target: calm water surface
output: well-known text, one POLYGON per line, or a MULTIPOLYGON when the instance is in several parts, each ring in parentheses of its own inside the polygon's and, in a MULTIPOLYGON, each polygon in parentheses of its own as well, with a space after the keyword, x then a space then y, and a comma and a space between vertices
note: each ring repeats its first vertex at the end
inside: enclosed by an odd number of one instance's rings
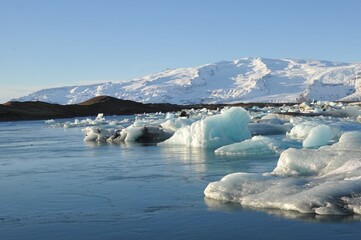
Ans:
POLYGON ((22 122, 0 123, 0 239, 186 239, 361 239, 361 222, 359 216, 337 217, 324 217, 281 211, 246 209, 237 204, 228 204, 204 199, 203 191, 209 182, 215 181, 227 174, 240 171, 245 172, 260 172, 271 171, 275 166, 278 159, 243 159, 239 157, 217 157, 210 151, 181 148, 158 147, 153 145, 129 144, 93 144, 83 142, 83 134, 80 128, 65 129, 59 128, 45 128, 42 121, 26 121, 22 122))

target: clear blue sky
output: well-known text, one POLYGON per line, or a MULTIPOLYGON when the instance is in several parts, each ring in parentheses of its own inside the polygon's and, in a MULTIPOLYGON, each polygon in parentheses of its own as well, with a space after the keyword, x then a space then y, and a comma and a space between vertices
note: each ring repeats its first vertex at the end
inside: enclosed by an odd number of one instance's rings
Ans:
POLYGON ((131 79, 170 68, 195 66, 225 60, 230 60, 246 57, 321 59, 344 62, 361 62, 361 0, 193 0, 11 0, 0 0, 0 102, 4 102, 12 98, 22 96, 36 90, 49 87, 131 79))

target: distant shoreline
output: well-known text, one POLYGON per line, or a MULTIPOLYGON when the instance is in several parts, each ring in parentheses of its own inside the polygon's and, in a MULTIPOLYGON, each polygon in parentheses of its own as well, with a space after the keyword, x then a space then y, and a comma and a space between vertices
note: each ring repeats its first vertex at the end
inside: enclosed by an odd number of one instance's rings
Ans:
MULTIPOLYGON (((37 102, 30 101, 24 102, 19 102, 17 101, 0 104, 0 121, 41 120, 91 116, 95 116, 99 113, 103 113, 105 115, 128 115, 145 113, 166 112, 180 111, 184 109, 199 109, 203 108, 212 109, 222 108, 226 106, 240 106, 246 108, 252 108, 253 106, 264 107, 270 106, 277 107, 285 105, 293 105, 299 103, 246 103, 224 104, 206 104, 180 105, 164 103, 145 104, 128 100, 123 100, 107 96, 98 96, 78 104, 66 105, 61 105, 37 101, 37 102)), ((291 115, 305 115, 301 113, 287 113, 291 115)), ((309 116, 320 114, 307 114, 309 116)))

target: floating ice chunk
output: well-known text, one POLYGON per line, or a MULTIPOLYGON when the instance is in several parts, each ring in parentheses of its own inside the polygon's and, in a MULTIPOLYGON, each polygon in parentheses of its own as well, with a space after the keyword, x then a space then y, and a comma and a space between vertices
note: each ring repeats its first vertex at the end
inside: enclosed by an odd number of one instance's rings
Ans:
POLYGON ((303 147, 310 148, 316 148, 328 144, 333 142, 331 141, 337 140, 341 134, 339 129, 322 123, 328 123, 325 121, 314 121, 308 121, 294 124, 295 125, 287 135, 293 138, 298 140, 303 141, 303 147))
POLYGON ((221 114, 211 116, 196 122, 189 126, 178 129, 171 138, 159 144, 161 145, 183 145, 191 147, 215 148, 244 140, 251 137, 248 127, 249 117, 247 111, 240 107, 233 107, 221 112, 221 114))
POLYGON ((175 114, 171 112, 167 112, 166 115, 165 119, 167 120, 176 118, 175 114))
POLYGON ((340 133, 339 131, 326 125, 319 125, 317 126, 312 128, 310 132, 306 138, 303 142, 303 147, 308 148, 314 148, 326 145, 326 144, 330 143, 331 140, 335 140, 338 136, 339 138, 340 133))
POLYGON ((172 136, 172 133, 165 131, 160 127, 152 126, 136 126, 132 125, 128 127, 118 131, 108 138, 107 141, 120 142, 124 141, 125 142, 150 142, 155 143, 166 140, 172 136))
POLYGON ((46 124, 50 124, 48 125, 52 124, 55 124, 56 123, 54 119, 48 119, 50 120, 46 120, 45 123, 46 124))
POLYGON ((318 149, 289 149, 283 152, 281 155, 276 168, 270 173, 260 174, 238 173, 231 174, 226 176, 217 182, 210 183, 204 191, 206 197, 222 201, 228 201, 237 202, 245 206, 261 208, 272 208, 286 210, 292 210, 304 213, 313 213, 323 215, 334 215, 361 214, 361 132, 349 132, 342 135, 339 142, 329 146, 324 146, 318 149))
POLYGON ((189 126, 190 125, 196 121, 193 119, 182 117, 178 118, 173 118, 169 119, 165 122, 161 124, 160 125, 166 130, 175 132, 177 130, 183 127, 189 126))
POLYGON ((356 194, 354 194, 354 195, 342 197, 341 199, 345 204, 345 208, 346 208, 351 212, 361 215, 361 196, 356 194))
POLYGON ((291 148, 284 151, 281 155, 278 162, 276 167, 273 171, 273 174, 284 176, 291 176, 300 175, 302 176, 317 175, 321 170, 326 168, 329 164, 331 159, 334 157, 335 153, 332 151, 310 150, 308 149, 299 150, 297 149, 291 148))
POLYGON ((82 130, 86 133, 84 141, 107 141, 122 142, 120 141, 129 142, 157 142, 162 141, 170 137, 172 134, 164 131, 161 127, 147 126, 136 126, 132 125, 126 128, 120 129, 97 127, 88 127, 82 130))
POLYGON ((347 132, 343 134, 342 135, 339 140, 338 147, 342 146, 342 148, 346 148, 361 146, 361 132, 357 131, 353 131, 355 132, 347 132), (347 143, 347 145, 343 144, 346 143, 347 143))
POLYGON ((63 122, 56 122, 56 121, 52 119, 45 122, 46 126, 48 127, 55 128, 59 127, 66 128, 83 127, 96 126, 102 126, 106 125, 113 126, 122 127, 121 124, 126 123, 130 120, 129 119, 125 119, 121 121, 111 120, 109 121, 105 120, 103 113, 99 113, 95 119, 93 120, 89 118, 81 119, 83 120, 76 119, 75 118, 73 122, 69 121, 63 122))
POLYGON ((263 123, 273 124, 282 125, 288 122, 284 118, 284 114, 283 116, 278 114, 273 113, 269 113, 261 118, 258 122, 263 123))
MULTIPOLYGON (((297 123, 295 125, 288 134, 289 137, 300 140, 304 140, 309 134, 313 128, 319 125, 319 123, 315 121, 305 121, 307 122, 297 123)), ((293 120, 292 118, 291 123, 293 123, 294 119, 293 120)))
POLYGON ((116 129, 110 128, 89 127, 88 127, 85 128, 81 130, 85 133, 84 141, 97 141, 102 142, 107 140, 105 139, 107 139, 116 132, 116 129))
POLYGON ((97 122, 101 122, 105 121, 104 114, 102 113, 98 113, 98 114, 95 120, 97 122))
POLYGON ((137 140, 137 138, 138 138, 143 134, 144 128, 143 126, 130 126, 126 128, 121 130, 120 135, 120 136, 119 140, 122 141, 129 142, 133 142, 137 140))
POLYGON ((222 155, 230 155, 251 156, 272 156, 276 155, 279 150, 278 149, 278 148, 275 144, 274 145, 275 141, 267 137, 259 136, 255 136, 251 139, 245 140, 241 142, 228 145, 219 148, 215 150, 215 154, 222 155))
POLYGON ((273 171, 273 174, 285 176, 295 175, 299 175, 303 176, 308 175, 317 175, 329 173, 337 169, 342 171, 353 170, 351 169, 344 169, 345 165, 349 167, 352 165, 356 164, 356 168, 361 162, 361 148, 361 132, 347 132, 342 135, 338 143, 336 143, 330 146, 325 146, 317 150, 315 149, 307 149, 299 150, 291 148, 283 152, 280 157, 276 167, 273 171), (355 157, 357 161, 354 161, 355 157), (351 164, 350 166, 346 164, 351 164), (342 169, 341 166, 344 166, 342 169))
POLYGON ((146 113, 148 114, 137 115, 136 119, 132 125, 140 127, 146 125, 148 126, 153 125, 158 125, 162 124, 165 120, 164 118, 164 114, 158 114, 146 113))

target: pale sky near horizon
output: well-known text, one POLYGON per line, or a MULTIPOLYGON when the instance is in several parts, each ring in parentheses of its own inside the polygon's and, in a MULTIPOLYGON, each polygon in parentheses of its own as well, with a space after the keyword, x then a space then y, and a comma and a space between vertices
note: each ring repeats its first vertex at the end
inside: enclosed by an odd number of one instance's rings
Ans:
POLYGON ((361 1, 357 0, 197 0, 64 0, 60 1, 42 0, 0 0, 0 103, 19 97, 44 88, 133 79, 169 68, 190 67, 226 60, 231 60, 247 57, 318 59, 340 62, 361 62, 361 20, 360 15, 361 1))

